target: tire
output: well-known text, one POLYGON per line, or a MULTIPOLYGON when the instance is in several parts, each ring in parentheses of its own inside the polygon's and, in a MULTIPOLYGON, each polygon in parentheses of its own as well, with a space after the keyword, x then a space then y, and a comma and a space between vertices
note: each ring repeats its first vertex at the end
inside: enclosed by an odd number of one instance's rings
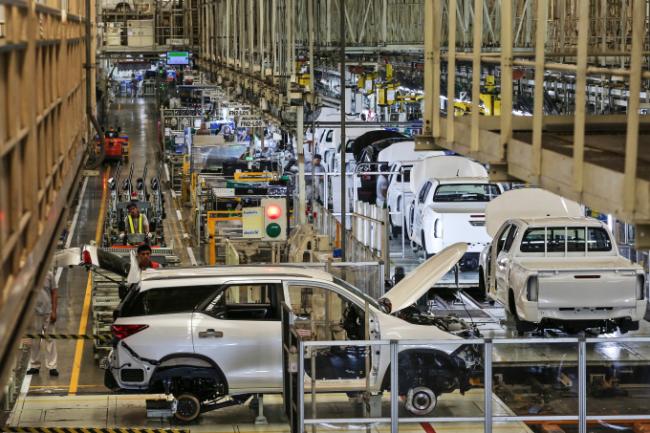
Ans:
POLYGON ((180 395, 176 398, 177 402, 177 406, 176 410, 174 414, 175 419, 182 422, 187 423, 191 422, 195 420, 199 417, 201 410, 201 406, 200 402, 196 396, 188 393, 185 393, 180 395))
POLYGON ((639 329, 639 321, 625 321, 619 325, 619 330, 621 334, 625 334, 629 332, 630 331, 638 331, 639 329))
POLYGON ((435 408, 437 406, 438 398, 433 390, 425 386, 418 386, 408 390, 405 400, 405 409, 414 416, 425 416, 431 413, 435 408))

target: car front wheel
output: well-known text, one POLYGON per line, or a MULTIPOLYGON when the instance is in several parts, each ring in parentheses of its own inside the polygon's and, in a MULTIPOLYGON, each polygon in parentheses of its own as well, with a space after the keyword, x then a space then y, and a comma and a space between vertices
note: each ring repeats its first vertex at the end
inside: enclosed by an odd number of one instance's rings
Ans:
POLYGON ((182 422, 191 422, 197 419, 200 414, 201 408, 200 402, 196 396, 192 394, 187 393, 179 395, 176 399, 176 409, 174 413, 174 417, 178 420, 182 422))
POLYGON ((437 405, 437 397, 434 391, 425 386, 418 386, 408 390, 405 400, 405 408, 410 413, 417 416, 424 416, 432 412, 437 405))

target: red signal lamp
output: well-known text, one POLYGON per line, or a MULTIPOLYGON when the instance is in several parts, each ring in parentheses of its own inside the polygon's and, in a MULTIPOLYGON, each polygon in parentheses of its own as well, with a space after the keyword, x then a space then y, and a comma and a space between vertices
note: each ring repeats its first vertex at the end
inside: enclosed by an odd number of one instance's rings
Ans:
POLYGON ((271 205, 266 207, 265 211, 266 213, 266 217, 271 220, 274 220, 279 218, 282 214, 282 209, 277 205, 271 205))

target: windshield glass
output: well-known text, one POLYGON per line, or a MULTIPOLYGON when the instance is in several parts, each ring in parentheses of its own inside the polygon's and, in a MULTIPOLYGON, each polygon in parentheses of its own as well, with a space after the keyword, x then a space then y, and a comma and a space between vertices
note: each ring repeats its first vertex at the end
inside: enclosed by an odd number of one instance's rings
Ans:
POLYGON ((439 185, 436 189, 433 200, 435 202, 486 202, 491 200, 499 195, 500 191, 496 184, 466 183, 468 184, 447 184, 439 185))
POLYGON ((360 297, 364 300, 367 300, 369 304, 378 309, 379 309, 379 305, 378 305, 377 301, 361 291, 361 290, 347 282, 339 278, 334 276, 333 278, 334 282, 350 291, 351 292, 360 297))

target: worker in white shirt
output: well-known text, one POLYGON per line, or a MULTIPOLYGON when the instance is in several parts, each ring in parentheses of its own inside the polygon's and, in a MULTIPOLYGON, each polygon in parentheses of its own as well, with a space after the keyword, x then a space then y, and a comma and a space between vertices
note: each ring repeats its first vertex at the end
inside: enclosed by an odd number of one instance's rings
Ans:
MULTIPOLYGON (((379 174, 377 178, 376 185, 376 206, 380 208, 384 208, 386 203, 388 187, 388 180, 387 175, 383 174, 379 174)), ((388 171, 388 165, 384 163, 379 166, 379 171, 384 172, 388 171)))
MULTIPOLYGON (((51 271, 48 271, 43 286, 38 290, 31 330, 31 334, 45 334, 52 333, 57 317, 58 289, 54 275, 51 271)), ((32 340, 30 359, 30 367, 27 371, 28 375, 39 374, 41 364, 40 357, 40 350, 42 343, 45 347, 45 366, 49 371, 50 376, 56 377, 60 375, 57 369, 57 353, 56 344, 53 339, 36 338, 32 340)))

